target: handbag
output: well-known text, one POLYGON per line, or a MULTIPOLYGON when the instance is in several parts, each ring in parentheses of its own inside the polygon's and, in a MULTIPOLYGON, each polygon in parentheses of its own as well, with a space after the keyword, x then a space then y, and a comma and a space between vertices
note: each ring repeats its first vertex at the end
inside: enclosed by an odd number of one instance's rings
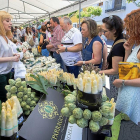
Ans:
POLYGON ((119 65, 119 79, 129 80, 130 79, 135 79, 140 77, 140 63, 125 62, 120 62, 119 65))
POLYGON ((32 48, 34 46, 34 42, 32 38, 31 38, 29 42, 29 44, 32 48))
POLYGON ((37 47, 38 53, 41 53, 42 48, 39 46, 37 47))

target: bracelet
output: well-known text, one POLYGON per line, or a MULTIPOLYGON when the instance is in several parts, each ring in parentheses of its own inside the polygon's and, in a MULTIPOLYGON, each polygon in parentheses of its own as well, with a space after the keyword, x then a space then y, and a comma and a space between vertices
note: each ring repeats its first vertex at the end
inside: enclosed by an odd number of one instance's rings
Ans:
POLYGON ((122 80, 122 86, 125 86, 125 80, 122 80))
POLYGON ((83 61, 84 66, 85 65, 85 61, 83 61))

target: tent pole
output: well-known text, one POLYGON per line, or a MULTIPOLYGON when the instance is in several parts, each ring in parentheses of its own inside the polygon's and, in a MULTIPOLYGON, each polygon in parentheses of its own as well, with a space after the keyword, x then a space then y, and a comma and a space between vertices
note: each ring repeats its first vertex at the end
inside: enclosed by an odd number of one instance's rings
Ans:
POLYGON ((81 0, 79 0, 79 31, 80 29, 80 24, 81 14, 80 16, 81 8, 81 0))

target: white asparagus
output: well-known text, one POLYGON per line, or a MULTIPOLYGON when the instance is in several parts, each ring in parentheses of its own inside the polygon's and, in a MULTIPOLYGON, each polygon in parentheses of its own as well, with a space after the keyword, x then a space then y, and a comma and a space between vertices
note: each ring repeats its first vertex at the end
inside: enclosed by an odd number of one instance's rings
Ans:
POLYGON ((6 119, 6 110, 4 109, 2 109, 1 114, 1 136, 5 136, 6 135, 5 131, 6 119))
POLYGON ((106 95, 106 91, 105 87, 103 87, 102 94, 103 96, 103 94, 106 95))
POLYGON ((89 75, 90 73, 90 71, 86 70, 84 73, 89 75))
POLYGON ((106 78, 104 73, 103 72, 102 79, 103 83, 102 83, 104 87, 106 84, 106 78))
POLYGON ((91 94, 91 78, 89 76, 86 81, 85 86, 84 92, 87 93, 91 94))
POLYGON ((6 132, 6 136, 9 137, 13 135, 13 128, 12 130, 13 126, 12 117, 10 113, 7 113, 6 116, 6 130, 7 128, 6 132))
POLYGON ((91 74, 95 74, 97 73, 93 70, 92 69, 91 74))
MULTIPOLYGON (((13 123, 13 128, 14 126, 13 133, 19 132, 18 131, 18 122, 16 110, 16 107, 13 107, 12 111, 13 123)), ((13 105, 16 106, 16 103, 13 105)))
POLYGON ((98 93, 97 86, 97 81, 95 79, 93 82, 92 90, 92 94, 97 94, 98 93))
POLYGON ((16 108, 17 116, 19 117, 23 112, 23 111, 19 102, 19 101, 16 96, 14 96, 10 99, 12 99, 14 103, 12 104, 16 103, 16 108))
MULTIPOLYGON (((113 109, 111 111, 114 115, 115 117, 115 109, 116 103, 113 103, 113 109)), ((109 120, 109 125, 113 125, 114 120, 114 116, 113 118, 109 120)))
POLYGON ((103 88, 102 83, 102 78, 100 76, 98 79, 98 91, 101 92, 102 90, 102 86, 103 88))
POLYGON ((78 87, 80 91, 83 91, 83 80, 84 79, 80 78, 78 80, 78 87))

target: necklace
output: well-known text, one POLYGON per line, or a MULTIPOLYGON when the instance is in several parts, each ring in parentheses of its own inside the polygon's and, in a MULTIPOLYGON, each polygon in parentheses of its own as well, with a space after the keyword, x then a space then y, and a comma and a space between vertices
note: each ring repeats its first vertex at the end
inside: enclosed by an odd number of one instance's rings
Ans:
POLYGON ((92 39, 88 39, 87 42, 88 46, 89 45, 92 39))

